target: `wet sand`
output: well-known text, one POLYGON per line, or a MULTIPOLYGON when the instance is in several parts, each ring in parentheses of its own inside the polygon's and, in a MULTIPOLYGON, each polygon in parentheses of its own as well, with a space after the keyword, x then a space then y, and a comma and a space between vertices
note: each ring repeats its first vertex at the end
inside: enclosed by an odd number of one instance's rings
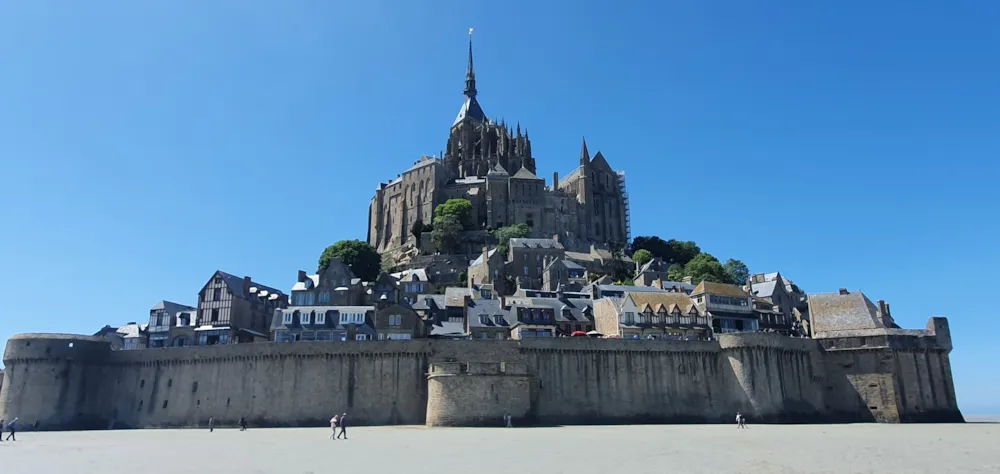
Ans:
POLYGON ((639 473, 955 473, 1000 472, 1000 423, 970 423, 962 425, 750 425, 746 431, 720 425, 619 426, 493 429, 429 429, 422 427, 348 428, 350 440, 329 441, 327 429, 251 429, 244 433, 232 428, 219 428, 213 434, 205 430, 161 430, 18 433, 17 443, 0 442, 0 455, 5 471, 43 473, 234 473, 297 473, 364 472, 451 473, 639 473))

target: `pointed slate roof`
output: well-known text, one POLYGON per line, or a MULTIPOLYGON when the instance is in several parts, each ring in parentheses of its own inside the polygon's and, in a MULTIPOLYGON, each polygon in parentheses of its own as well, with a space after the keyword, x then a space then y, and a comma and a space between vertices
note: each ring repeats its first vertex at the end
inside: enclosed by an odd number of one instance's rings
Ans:
POLYGON ((470 97, 467 96, 466 99, 460 109, 453 126, 458 124, 467 118, 477 121, 482 122, 486 120, 486 115, 477 100, 474 96, 470 97))
POLYGON ((488 173, 488 175, 496 176, 500 175, 504 176, 508 176, 509 174, 506 169, 502 167, 499 161, 488 173))
POLYGON ((540 178, 523 166, 516 174, 512 176, 512 179, 521 179, 540 180, 540 178))

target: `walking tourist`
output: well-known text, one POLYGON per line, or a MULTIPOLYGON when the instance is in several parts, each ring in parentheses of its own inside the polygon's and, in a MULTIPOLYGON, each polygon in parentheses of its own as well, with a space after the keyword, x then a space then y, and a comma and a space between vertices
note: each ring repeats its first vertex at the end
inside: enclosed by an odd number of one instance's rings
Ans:
POLYGON ((0 442, 4 441, 3 440, 3 433, 5 425, 4 423, 4 419, 0 419, 0 442))
POLYGON ((740 412, 738 412, 735 419, 737 426, 738 429, 741 428, 742 421, 742 413, 740 412))
POLYGON ((214 430, 214 417, 210 417, 208 421, 209 428, 210 432, 213 432, 214 430))
POLYGON ((19 418, 15 417, 7 426, 9 433, 6 439, 8 441, 16 441, 16 437, 15 435, 17 426, 16 425, 19 418))
POLYGON ((340 439, 341 435, 345 440, 347 439, 346 428, 347 424, 346 419, 346 413, 344 413, 340 416, 339 423, 340 430, 335 439, 340 439))
POLYGON ((739 426, 744 429, 746 429, 747 428, 746 423, 746 418, 745 416, 741 414, 740 417, 739 426))
POLYGON ((508 413, 507 412, 504 416, 505 422, 505 427, 510 428, 512 427, 512 416, 508 413))
POLYGON ((329 439, 334 440, 337 432, 337 428, 339 427, 339 420, 338 415, 334 415, 330 420, 331 432, 329 439))
POLYGON ((247 422, 245 417, 241 417, 239 420, 240 431, 245 431, 247 426, 247 422))

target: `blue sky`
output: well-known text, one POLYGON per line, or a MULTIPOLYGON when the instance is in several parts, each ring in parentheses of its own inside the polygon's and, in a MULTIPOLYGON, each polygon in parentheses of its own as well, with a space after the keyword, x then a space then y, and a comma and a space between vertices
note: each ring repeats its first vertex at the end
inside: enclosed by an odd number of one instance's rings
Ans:
POLYGON ((921 329, 930 315, 949 316, 956 347, 951 356, 960 405, 968 413, 1000 413, 993 355, 994 271, 999 265, 996 179, 1000 174, 1000 34, 995 27, 1000 5, 993 2, 846 1, 522 2, 149 1, 37 2, 7 3, 0 14, 0 283, 5 292, 0 338, 27 331, 93 332, 104 325, 144 319, 161 298, 194 305, 197 291, 217 268, 289 289, 298 269, 313 270, 322 248, 338 239, 365 238, 368 203, 376 184, 393 177, 422 155, 438 153, 461 103, 469 26, 474 27, 479 98, 487 114, 529 129, 541 177, 574 169, 584 135, 592 152, 602 151, 614 167, 627 170, 634 234, 693 240, 720 258, 741 258, 755 272, 780 270, 812 293, 848 287, 889 302, 900 324, 921 329))

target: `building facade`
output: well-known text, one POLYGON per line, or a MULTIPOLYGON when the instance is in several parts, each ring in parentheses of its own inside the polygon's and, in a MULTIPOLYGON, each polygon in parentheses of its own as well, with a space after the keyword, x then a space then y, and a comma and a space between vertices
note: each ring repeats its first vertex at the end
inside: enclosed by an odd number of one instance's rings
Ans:
POLYGON ((177 326, 178 316, 184 313, 189 313, 196 312, 196 308, 189 306, 168 301, 161 301, 150 309, 147 329, 149 338, 148 344, 150 348, 160 348, 169 346, 170 332, 172 327, 177 326))
POLYGON ((206 345, 267 341, 270 323, 275 309, 283 308, 288 305, 288 297, 280 290, 254 282, 249 276, 240 277, 221 271, 216 271, 198 294, 198 303, 195 321, 190 321, 187 326, 179 324, 171 328, 171 346, 206 345))

